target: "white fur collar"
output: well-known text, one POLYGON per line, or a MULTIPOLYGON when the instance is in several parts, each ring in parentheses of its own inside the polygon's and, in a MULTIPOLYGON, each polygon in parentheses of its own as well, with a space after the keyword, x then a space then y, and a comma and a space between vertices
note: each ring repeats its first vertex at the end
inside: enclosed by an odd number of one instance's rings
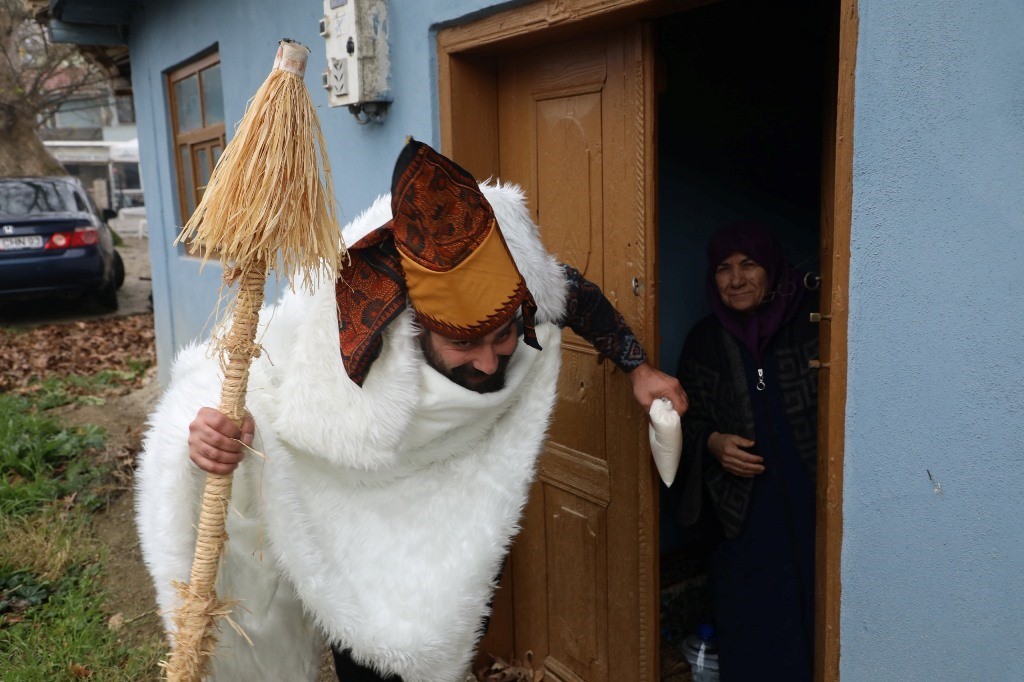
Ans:
MULTIPOLYGON (((412 312, 407 309, 384 333, 384 347, 361 388, 347 377, 337 346, 337 314, 331 287, 324 287, 312 295, 288 294, 273 313, 274 321, 261 340, 268 351, 254 366, 250 380, 250 403, 269 414, 277 437, 293 451, 310 454, 331 464, 361 471, 364 483, 377 482, 405 474, 426 464, 437 442, 450 441, 456 433, 463 443, 486 433, 517 397, 538 351, 520 342, 509 364, 506 389, 485 396, 454 385, 423 362, 412 312)), ((556 343, 560 332, 551 325, 540 325, 551 328, 540 338, 541 344, 556 343)))
MULTIPOLYGON (((355 658, 380 663, 410 682, 447 682, 460 679, 469 663, 498 568, 517 526, 553 404, 559 359, 559 330, 550 324, 537 328, 546 349, 542 352, 520 344, 509 367, 509 385, 502 391, 486 396, 471 395, 421 364, 425 389, 390 465, 369 471, 327 465, 316 450, 299 450, 277 442, 276 430, 260 432, 268 459, 262 466, 264 504, 270 549, 307 608, 331 639, 352 650, 355 658)), ((346 408, 328 416, 340 429, 355 428, 376 416, 346 408)), ((262 413, 273 400, 253 402, 253 413, 262 413)))

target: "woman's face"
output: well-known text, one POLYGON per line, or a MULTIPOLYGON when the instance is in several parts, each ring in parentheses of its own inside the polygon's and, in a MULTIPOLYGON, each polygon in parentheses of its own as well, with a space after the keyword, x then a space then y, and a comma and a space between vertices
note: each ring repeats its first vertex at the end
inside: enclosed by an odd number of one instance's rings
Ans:
POLYGON ((761 303, 767 294, 768 282, 767 270, 744 254, 736 252, 732 254, 718 265, 715 272, 715 280, 721 300, 728 308, 744 314, 752 313, 761 303))

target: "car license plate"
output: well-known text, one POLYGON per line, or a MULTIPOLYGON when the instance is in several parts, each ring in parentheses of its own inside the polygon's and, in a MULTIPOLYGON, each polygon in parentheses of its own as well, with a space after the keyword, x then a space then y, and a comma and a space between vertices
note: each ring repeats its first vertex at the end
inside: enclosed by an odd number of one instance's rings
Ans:
POLYGON ((43 248, 43 237, 39 235, 28 235, 26 236, 8 237, 0 238, 0 251, 5 251, 22 249, 43 248))

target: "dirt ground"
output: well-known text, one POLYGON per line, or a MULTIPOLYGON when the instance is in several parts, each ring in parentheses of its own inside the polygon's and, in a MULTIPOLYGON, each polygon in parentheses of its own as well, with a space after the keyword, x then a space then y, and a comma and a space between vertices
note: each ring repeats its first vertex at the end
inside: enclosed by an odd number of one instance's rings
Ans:
MULTIPOLYGON (((156 609, 154 588, 143 563, 135 525, 130 470, 127 466, 111 492, 109 505, 94 517, 95 535, 106 551, 107 573, 102 579, 108 596, 107 609, 124 624, 119 629, 120 636, 130 644, 139 644, 163 633, 162 623, 156 609)), ((142 388, 122 396, 108 398, 105 405, 73 405, 61 409, 61 417, 72 424, 95 424, 104 428, 108 434, 104 457, 119 459, 127 465, 134 460, 144 428, 145 421, 159 394, 159 385, 151 374, 142 388)))

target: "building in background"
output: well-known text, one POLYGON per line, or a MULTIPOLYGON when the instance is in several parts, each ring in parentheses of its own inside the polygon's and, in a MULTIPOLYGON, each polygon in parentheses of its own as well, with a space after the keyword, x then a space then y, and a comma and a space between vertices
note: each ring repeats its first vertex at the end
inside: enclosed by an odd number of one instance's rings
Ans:
POLYGON ((105 83, 96 88, 96 92, 66 101, 40 130, 40 136, 47 147, 72 175, 79 178, 87 188, 98 207, 118 211, 123 208, 144 206, 144 202, 139 165, 138 145, 133 98, 129 90, 126 94, 116 94, 113 84, 105 83))
MULTIPOLYGON (((792 259, 820 264, 822 317, 817 669, 820 680, 1024 679, 1024 521, 1019 438, 1024 376, 1024 293, 1016 265, 1024 259, 1024 99, 1024 5, 1014 0, 844 0, 756 3, 737 0, 392 0, 377 28, 389 43, 387 111, 329 107, 323 85, 343 91, 342 56, 329 59, 321 32, 348 40, 343 28, 323 19, 340 8, 386 3, 165 0, 51 0, 56 29, 82 43, 130 48, 153 269, 158 353, 163 381, 178 347, 206 334, 221 275, 172 244, 249 99, 268 74, 277 39, 290 36, 313 48, 306 82, 320 110, 342 213, 349 220, 389 188, 392 165, 406 135, 435 144, 476 174, 522 183, 549 247, 602 285, 669 371, 689 323, 701 316, 702 243, 713 225, 753 212, 784 231, 792 259)), ((660 511, 657 478, 647 466, 643 419, 634 414, 623 377, 576 349, 570 336, 558 415, 482 649, 499 654, 534 652, 554 680, 651 681, 658 677, 660 511)))
MULTIPOLYGON (((80 45, 83 55, 102 69, 109 77, 75 92, 74 96, 62 102, 57 110, 40 124, 39 135, 48 149, 70 174, 81 179, 99 209, 109 208, 115 211, 144 205, 139 159, 135 108, 131 82, 131 63, 124 35, 116 31, 97 33, 93 31, 88 44, 80 45)), ((79 42, 80 34, 75 25, 54 20, 46 27, 52 42, 79 42)), ((69 65, 63 70, 56 72, 48 83, 58 88, 75 79, 75 66, 69 65)), ((131 3, 105 2, 106 7, 127 9, 131 3)))

